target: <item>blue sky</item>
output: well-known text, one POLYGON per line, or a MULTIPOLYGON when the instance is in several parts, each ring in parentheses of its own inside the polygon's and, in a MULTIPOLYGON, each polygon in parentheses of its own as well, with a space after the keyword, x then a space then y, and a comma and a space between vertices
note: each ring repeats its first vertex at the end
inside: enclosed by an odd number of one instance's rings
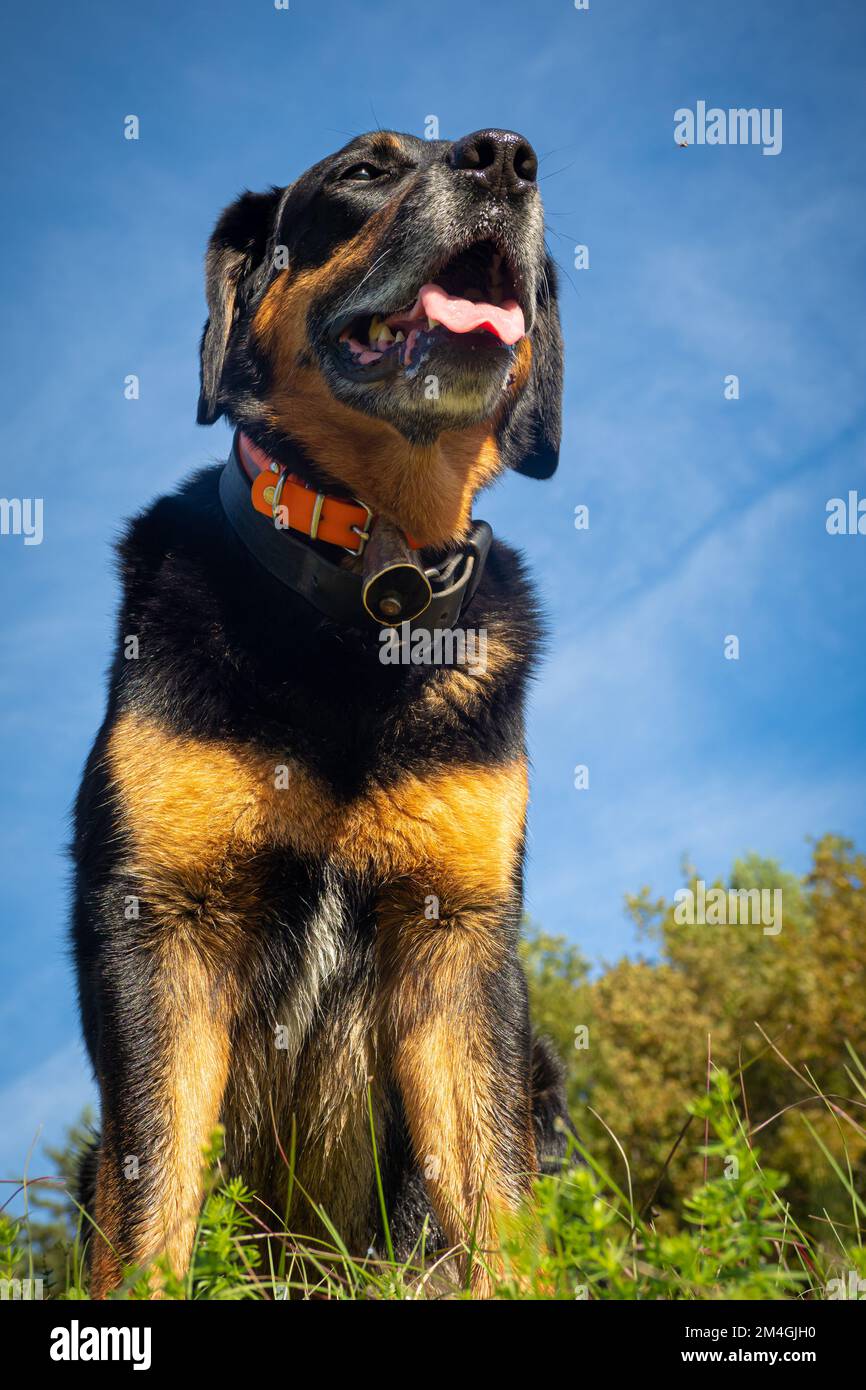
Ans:
POLYGON ((682 5, 593 0, 587 13, 567 1, 421 4, 296 0, 282 13, 265 0, 139 3, 19 7, 8 18, 2 113, 9 204, 2 223, 4 496, 44 497, 44 543, 0 536, 3 589, 0 756, 5 788, 0 842, 5 986, 0 1003, 0 1177, 18 1172, 39 1125, 53 1138, 92 1092, 78 1034, 66 933, 68 808, 102 710, 116 593, 109 545, 122 519, 205 461, 224 456, 229 432, 194 425, 204 245, 218 210, 242 188, 286 182, 353 134, 377 124, 420 134, 433 114, 447 139, 490 124, 522 130, 538 148, 553 251, 564 268, 561 296, 567 349, 565 428, 560 473, 547 485, 510 475, 476 509, 529 556, 550 613, 554 640, 533 700, 529 735, 534 765, 527 908, 547 929, 569 935, 595 962, 638 949, 621 900, 642 885, 673 893, 684 852, 709 879, 750 848, 805 869, 809 835, 834 830, 864 841, 865 538, 826 535, 826 500, 866 486, 863 317, 866 113, 862 66, 866 11, 859 3, 682 5), (676 147, 674 110, 696 104, 783 108, 783 152, 766 158, 757 147, 676 147), (141 400, 124 400, 125 374, 140 375, 141 400), (123 118, 139 115, 141 140, 123 140, 123 118), (575 764, 590 766, 590 790, 573 790, 575 764), (575 244, 590 246, 590 269, 572 268, 575 244), (723 399, 726 374, 740 376, 740 400, 723 399), (575 505, 590 506, 590 530, 573 528, 575 505), (739 636, 740 661, 724 660, 723 639, 739 636))

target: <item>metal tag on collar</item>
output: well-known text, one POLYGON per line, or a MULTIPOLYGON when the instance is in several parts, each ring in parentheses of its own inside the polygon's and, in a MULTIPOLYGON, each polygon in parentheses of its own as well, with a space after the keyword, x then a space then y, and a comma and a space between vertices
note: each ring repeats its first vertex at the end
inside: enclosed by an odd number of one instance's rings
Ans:
POLYGON ((365 610, 380 624, 387 626, 417 618, 428 608, 432 598, 432 587, 423 569, 417 552, 410 549, 403 533, 391 523, 380 517, 372 525, 368 542, 364 551, 362 574, 362 600, 365 610))

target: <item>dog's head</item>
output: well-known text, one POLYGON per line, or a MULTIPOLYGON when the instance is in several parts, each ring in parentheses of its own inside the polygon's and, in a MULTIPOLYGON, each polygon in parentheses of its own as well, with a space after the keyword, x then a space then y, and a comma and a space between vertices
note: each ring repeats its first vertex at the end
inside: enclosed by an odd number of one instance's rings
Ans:
POLYGON ((465 534, 474 493, 504 467, 547 478, 556 468, 559 444, 562 353, 553 268, 546 251, 535 151, 521 135, 486 129, 450 144, 381 131, 358 137, 286 188, 242 195, 219 219, 207 253, 208 320, 202 338, 199 422, 211 423, 224 413, 271 455, 296 467, 299 450, 317 487, 339 486, 431 545, 465 534))

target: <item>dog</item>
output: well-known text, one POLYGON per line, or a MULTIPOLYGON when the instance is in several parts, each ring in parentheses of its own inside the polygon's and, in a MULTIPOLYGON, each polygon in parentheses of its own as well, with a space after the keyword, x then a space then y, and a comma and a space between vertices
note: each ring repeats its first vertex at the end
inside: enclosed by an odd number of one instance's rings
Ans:
POLYGON ((546 252, 535 151, 521 134, 490 128, 447 143, 379 130, 355 139, 288 186, 242 195, 220 215, 208 247, 198 422, 227 418, 236 431, 229 460, 201 471, 132 520, 119 547, 123 594, 105 718, 87 762, 75 810, 73 940, 82 1026, 101 1097, 101 1129, 92 1158, 91 1292, 105 1298, 130 1269, 164 1256, 178 1273, 188 1266, 202 1195, 202 1150, 222 1123, 225 1161, 294 1232, 323 1236, 322 1209, 352 1252, 383 1248, 377 1165, 395 1252, 408 1259, 427 1227, 427 1248, 475 1245, 471 1287, 490 1294, 500 1213, 516 1208, 535 1176, 560 1161, 569 1125, 560 1063, 531 1030, 519 952, 527 785, 523 703, 542 637, 536 602, 520 558, 471 516, 475 494, 509 468, 543 480, 556 469, 559 447, 563 356, 553 264, 546 252), (484 663, 438 661, 432 632, 484 632, 484 663), (413 645, 420 632, 425 659, 383 660, 384 637, 413 645), (296 1137, 291 1210, 287 1212, 287 1152, 296 1137))

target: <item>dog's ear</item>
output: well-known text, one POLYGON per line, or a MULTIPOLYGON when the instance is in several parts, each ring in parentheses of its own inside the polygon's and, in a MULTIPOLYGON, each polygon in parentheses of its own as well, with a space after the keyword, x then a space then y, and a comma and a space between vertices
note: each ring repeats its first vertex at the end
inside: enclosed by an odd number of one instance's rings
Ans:
POLYGON ((245 192, 221 214, 209 243, 206 258, 206 293, 209 315, 202 334, 200 354, 200 391, 197 418, 199 424, 213 424, 222 414, 219 398, 223 368, 232 330, 237 320, 245 291, 255 270, 263 263, 282 193, 277 187, 266 193, 245 192))
POLYGON ((546 479, 552 476, 558 466, 561 431, 563 376, 563 346, 557 300, 556 273, 552 262, 548 256, 542 303, 538 307, 536 321, 532 336, 532 367, 525 394, 526 404, 516 430, 512 454, 513 466, 519 473, 538 479, 546 479))

